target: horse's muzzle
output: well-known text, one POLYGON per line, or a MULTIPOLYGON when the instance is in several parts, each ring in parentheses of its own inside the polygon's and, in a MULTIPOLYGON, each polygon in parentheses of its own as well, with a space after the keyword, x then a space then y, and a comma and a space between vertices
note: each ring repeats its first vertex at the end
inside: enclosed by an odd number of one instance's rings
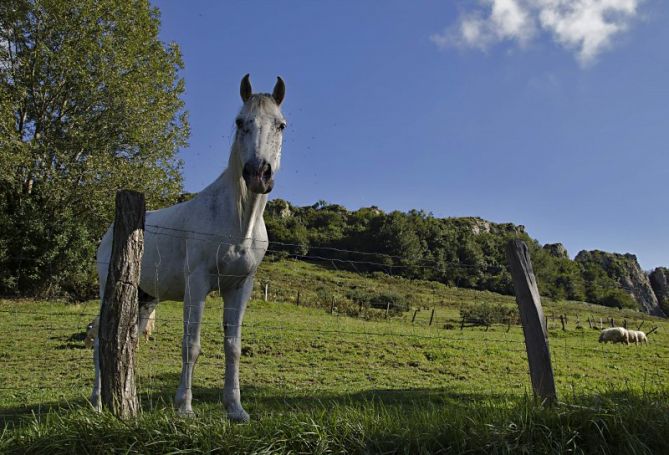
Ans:
POLYGON ((274 183, 273 178, 273 174, 271 166, 265 159, 253 159, 246 162, 243 169, 243 177, 248 189, 254 193, 263 194, 267 194, 272 190, 274 183))

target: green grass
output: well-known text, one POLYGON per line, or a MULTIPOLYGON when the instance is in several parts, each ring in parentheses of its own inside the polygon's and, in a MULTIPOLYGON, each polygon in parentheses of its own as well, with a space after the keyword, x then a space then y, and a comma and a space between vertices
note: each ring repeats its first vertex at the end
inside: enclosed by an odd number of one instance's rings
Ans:
POLYGON ((241 373, 242 401, 253 420, 249 425, 230 425, 225 419, 221 396, 224 357, 220 324, 221 300, 213 296, 208 300, 203 329, 203 353, 196 368, 193 406, 199 417, 191 420, 175 417, 170 403, 178 383, 180 367, 181 309, 178 302, 162 302, 158 309, 156 330, 150 342, 141 342, 138 354, 138 385, 143 413, 135 422, 120 422, 107 414, 95 415, 86 404, 92 380, 91 351, 84 349, 80 336, 99 306, 96 302, 79 305, 51 302, 0 301, 0 415, 5 429, 0 431, 0 453, 53 452, 118 453, 255 453, 437 452, 446 451, 493 453, 535 452, 669 453, 669 335, 666 322, 645 315, 570 302, 545 302, 546 314, 567 314, 570 320, 566 332, 553 320, 549 335, 560 404, 544 409, 532 399, 521 326, 459 329, 457 308, 465 302, 482 301, 507 305, 515 304, 511 297, 386 276, 367 277, 293 261, 266 262, 262 265, 257 281, 270 281, 270 302, 262 302, 259 284, 245 319, 241 373), (407 295, 420 311, 412 324, 413 311, 386 320, 383 311, 364 310, 359 316, 345 297, 347 290, 355 287, 371 291, 389 291, 407 295), (648 346, 600 345, 597 331, 589 328, 585 318, 613 318, 636 326, 644 319, 644 328, 659 327, 648 346), (576 329, 574 321, 578 313, 584 329, 576 329), (429 325, 431 308, 436 308, 433 323, 429 325), (299 290, 301 306, 294 304, 299 290), (330 312, 333 295, 336 311, 330 312))

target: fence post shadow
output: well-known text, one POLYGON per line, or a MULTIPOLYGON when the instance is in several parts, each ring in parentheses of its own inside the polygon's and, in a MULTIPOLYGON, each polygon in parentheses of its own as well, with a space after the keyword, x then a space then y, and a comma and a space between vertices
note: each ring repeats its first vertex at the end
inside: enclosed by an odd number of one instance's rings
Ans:
POLYGON ((519 239, 511 239, 506 246, 506 254, 511 270, 516 298, 522 323, 532 385, 535 396, 541 399, 542 403, 553 404, 557 399, 548 341, 548 334, 538 289, 527 245, 519 239))

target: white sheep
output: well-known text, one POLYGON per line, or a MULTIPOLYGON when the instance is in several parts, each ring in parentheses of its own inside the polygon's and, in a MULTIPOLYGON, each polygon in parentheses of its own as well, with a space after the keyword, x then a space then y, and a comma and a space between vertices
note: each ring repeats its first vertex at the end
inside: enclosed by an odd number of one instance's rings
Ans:
POLYGON ((628 330, 628 331, 630 335, 630 342, 634 341, 636 345, 637 344, 642 343, 648 344, 648 340, 646 334, 642 331, 628 330))
POLYGON ((629 334, 627 330, 621 327, 611 327, 613 328, 608 328, 601 331, 599 339, 600 344, 602 342, 622 343, 629 344, 629 334))
MULTIPOLYGON (((155 329, 155 307, 153 307, 148 314, 140 308, 140 312, 138 330, 143 336, 146 342, 148 341, 150 336, 155 329)), ((86 338, 84 340, 85 348, 91 348, 98 334, 99 326, 99 316, 96 316, 87 326, 86 338)))

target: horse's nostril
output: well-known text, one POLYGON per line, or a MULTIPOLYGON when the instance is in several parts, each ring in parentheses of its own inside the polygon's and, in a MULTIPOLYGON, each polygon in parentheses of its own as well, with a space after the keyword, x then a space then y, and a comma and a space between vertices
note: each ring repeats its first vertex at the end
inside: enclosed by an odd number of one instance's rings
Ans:
POLYGON ((271 165, 270 165, 266 163, 263 167, 262 177, 267 180, 271 178, 272 174, 271 165))

